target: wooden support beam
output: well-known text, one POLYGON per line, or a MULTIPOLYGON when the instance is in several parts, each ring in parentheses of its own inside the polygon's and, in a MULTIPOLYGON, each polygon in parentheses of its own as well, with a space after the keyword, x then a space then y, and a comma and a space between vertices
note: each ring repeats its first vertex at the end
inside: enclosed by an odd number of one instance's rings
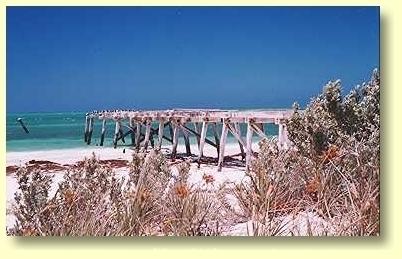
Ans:
POLYGON ((241 153, 242 160, 244 160, 246 156, 244 150, 244 141, 242 137, 241 136, 241 129, 239 123, 234 123, 234 126, 235 130, 239 137, 238 141, 241 153))
POLYGON ((118 120, 117 122, 116 120, 115 125, 115 131, 113 143, 115 149, 117 147, 117 143, 120 132, 120 127, 121 125, 118 120))
POLYGON ((117 139, 117 142, 123 138, 127 136, 132 133, 132 130, 128 130, 127 132, 122 134, 120 132, 118 137, 117 139))
POLYGON ((141 135, 141 123, 137 122, 136 125, 136 145, 135 147, 137 151, 140 149, 141 139, 140 141, 141 135))
MULTIPOLYGON (((156 129, 153 129, 155 128, 151 127, 151 136, 154 135, 158 135, 159 137, 159 133, 158 131, 160 130, 156 129)), ((170 142, 171 143, 173 142, 172 139, 171 139, 167 137, 162 133, 162 138, 170 142)), ((164 124, 164 128, 165 127, 171 122, 167 122, 164 124)), ((150 138, 150 142, 151 140, 153 138, 150 138)), ((125 126, 129 128, 131 127, 125 126)), ((145 134, 140 133, 143 135, 145 134)))
MULTIPOLYGON (((171 143, 173 143, 173 140, 172 139, 167 137, 166 137, 163 133, 162 138, 170 142, 171 143)), ((159 131, 157 129, 153 129, 151 126, 151 133, 155 134, 159 134, 157 132, 159 131)), ((167 125, 165 122, 165 127, 167 125)))
MULTIPOLYGON (((172 161, 174 161, 176 157, 177 153, 178 139, 179 132, 178 129, 178 125, 174 124, 173 123, 173 127, 172 129, 173 133, 172 138, 173 138, 172 153, 172 161)), ((171 123, 170 125, 172 125, 171 123)))
POLYGON ((95 119, 91 118, 89 120, 89 130, 87 140, 88 141, 87 144, 89 145, 91 144, 91 140, 93 131, 94 124, 94 120, 95 119))
POLYGON ((119 141, 121 139, 124 144, 125 142, 125 138, 123 138, 127 135, 126 134, 125 135, 120 125, 119 136, 119 141))
POLYGON ((287 149, 289 147, 289 143, 288 132, 285 124, 280 122, 278 124, 279 129, 278 136, 278 144, 279 148, 282 148, 287 149))
POLYGON ((84 135, 84 139, 85 143, 88 143, 88 134, 89 122, 89 118, 87 115, 85 118, 85 124, 84 135))
POLYGON ((174 133, 172 125, 172 122, 169 122, 168 125, 170 135, 172 142, 173 145, 174 139, 173 137, 174 133))
POLYGON ((282 123, 278 123, 278 141, 279 147, 282 147, 283 137, 283 125, 282 123))
POLYGON ((104 142, 106 127, 106 119, 103 119, 102 126, 101 136, 100 141, 100 146, 103 146, 104 142))
POLYGON ((222 166, 224 161, 224 156, 226 141, 227 136, 228 132, 228 127, 226 122, 224 120, 222 127, 222 132, 220 141, 220 145, 218 160, 218 170, 219 172, 222 170, 222 166))
POLYGON ((203 150, 205 142, 207 132, 208 122, 204 121, 202 124, 202 126, 200 138, 200 142, 199 151, 198 161, 200 164, 203 154, 203 150))
POLYGON ((186 125, 184 123, 181 127, 181 131, 182 131, 185 144, 186 150, 186 154, 187 156, 191 156, 192 155, 191 152, 191 148, 189 139, 189 135, 186 129, 182 126, 186 125))
POLYGON ((268 135, 267 137, 262 129, 264 128, 263 127, 263 126, 258 125, 254 123, 251 123, 251 125, 253 129, 261 138, 268 139, 268 135))
POLYGON ((160 119, 159 123, 158 134, 158 141, 157 145, 159 149, 161 148, 162 144, 163 137, 164 133, 164 129, 165 125, 163 119, 160 119))
MULTIPOLYGON (((199 134, 190 128, 186 127, 188 126, 183 126, 184 130, 185 129, 190 133, 195 134, 193 135, 200 137, 201 139, 201 134, 199 134)), ((205 139, 204 141, 206 141, 204 142, 216 148, 218 146, 215 143, 210 140, 206 138, 205 139)))
POLYGON ((247 127, 246 144, 246 171, 249 171, 250 169, 252 154, 252 141, 253 131, 251 122, 250 121, 247 123, 247 127))
POLYGON ((283 144, 283 148, 287 149, 288 147, 289 149, 290 141, 288 137, 288 131, 286 125, 287 124, 283 124, 282 136, 283 144))
MULTIPOLYGON (((152 146, 154 146, 155 143, 152 142, 154 142, 152 138, 153 135, 159 135, 158 130, 151 127, 150 130, 150 136, 149 141, 152 146)), ((126 127, 130 130, 123 135, 125 137, 129 134, 133 132, 136 132, 136 128, 131 127, 129 126, 124 126, 126 127)), ((173 142, 172 139, 169 138, 163 135, 163 133, 162 132, 161 137, 164 139, 172 143, 173 142)), ((141 132, 140 135, 141 136, 139 142, 141 143, 145 138, 145 134, 141 132)), ((167 123, 161 126, 163 127, 167 125, 167 123)), ((118 139, 119 141, 121 137, 119 137, 118 139)), ((163 131, 163 128, 162 129, 163 131)), ((136 138, 137 140, 137 137, 136 138)))
POLYGON ((200 143, 201 128, 201 124, 198 122, 194 122, 194 126, 196 134, 195 135, 197 139, 197 144, 199 149, 200 143))
POLYGON ((244 146, 245 145, 245 141, 243 139, 240 134, 240 131, 235 128, 237 127, 231 124, 232 123, 227 123, 227 126, 229 130, 232 134, 237 140, 241 146, 244 146))
POLYGON ((135 146, 135 142, 136 138, 135 137, 135 133, 133 119, 131 118, 129 118, 129 125, 131 132, 131 142, 132 146, 135 146))
POLYGON ((219 158, 220 152, 220 139, 217 127, 217 123, 215 122, 213 123, 212 124, 212 128, 214 136, 215 142, 217 146, 216 146, 218 158, 219 158))
POLYGON ((149 143, 151 131, 151 122, 147 120, 145 123, 146 130, 145 130, 144 147, 145 151, 147 148, 149 143))
POLYGON ((150 137, 149 141, 150 143, 152 148, 156 147, 155 146, 154 139, 154 130, 153 132, 152 128, 151 126, 150 137))

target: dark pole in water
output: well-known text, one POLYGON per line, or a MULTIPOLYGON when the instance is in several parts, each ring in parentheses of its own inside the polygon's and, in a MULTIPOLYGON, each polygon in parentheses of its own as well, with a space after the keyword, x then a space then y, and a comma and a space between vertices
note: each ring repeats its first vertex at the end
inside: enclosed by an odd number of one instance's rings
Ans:
POLYGON ((22 118, 17 118, 17 120, 21 125, 25 132, 28 134, 29 132, 27 128, 22 120, 22 118))

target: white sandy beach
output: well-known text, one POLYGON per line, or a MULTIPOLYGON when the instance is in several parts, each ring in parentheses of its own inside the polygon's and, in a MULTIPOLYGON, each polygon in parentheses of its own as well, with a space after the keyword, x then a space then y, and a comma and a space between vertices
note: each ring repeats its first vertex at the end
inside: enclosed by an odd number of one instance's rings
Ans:
MULTIPOLYGON (((28 162, 32 160, 39 160, 55 162, 62 165, 69 164, 73 164, 86 158, 90 158, 94 153, 98 159, 104 160, 115 159, 131 161, 133 150, 126 148, 123 154, 123 148, 119 147, 115 149, 110 147, 92 147, 94 148, 74 149, 53 150, 43 151, 15 152, 8 152, 6 155, 6 166, 23 166, 28 162)), ((224 166, 221 172, 218 172, 216 164, 201 164, 200 168, 198 168, 197 164, 193 163, 190 170, 191 176, 189 180, 193 183, 197 183, 201 181, 204 174, 209 174, 213 175, 217 184, 227 181, 238 182, 244 177, 245 170, 245 166, 224 166)), ((7 200, 13 199, 13 194, 17 188, 14 174, 9 174, 7 177, 7 200)), ((235 143, 231 143, 226 145, 225 156, 240 154, 239 145, 235 143)), ((215 148, 207 145, 204 148, 204 155, 208 157, 216 157, 217 153, 215 148)), ((197 145, 192 145, 191 148, 193 154, 198 155, 198 149, 197 145)), ((185 147, 180 145, 178 147, 178 153, 185 153, 185 147)), ((253 142, 253 150, 258 150, 258 144, 253 142)), ((128 170, 124 168, 118 169, 119 173, 128 170)), ((163 146, 162 149, 168 149, 170 146, 163 146)), ((64 172, 62 171, 55 174, 61 174, 64 172)))

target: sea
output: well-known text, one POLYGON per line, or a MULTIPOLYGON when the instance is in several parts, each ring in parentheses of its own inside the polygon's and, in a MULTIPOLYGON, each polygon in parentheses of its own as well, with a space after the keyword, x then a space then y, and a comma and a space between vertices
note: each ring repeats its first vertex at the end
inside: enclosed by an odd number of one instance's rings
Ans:
MULTIPOLYGON (((7 152, 17 152, 64 149, 81 148, 88 148, 99 145, 100 141, 101 129, 102 121, 95 120, 94 128, 91 145, 87 145, 84 141, 85 112, 59 112, 57 113, 7 113, 6 118, 6 148, 7 152), (17 118, 20 118, 30 133, 26 133, 17 118)), ((115 125, 110 120, 106 125, 106 130, 104 147, 113 147, 113 138, 115 125)), ((274 136, 278 134, 278 127, 274 124, 265 124, 264 131, 267 136, 274 136)), ((131 141, 130 137, 126 137, 126 143, 119 142, 118 146, 131 146, 131 141)), ((227 140, 228 143, 234 143, 236 140, 229 132, 227 140)), ((213 133, 210 129, 207 132, 207 138, 214 140, 213 133)), ((246 133, 246 125, 241 125, 241 132, 244 137, 246 133)), ((196 143, 196 138, 192 136, 189 141, 194 144, 196 143)), ((253 142, 260 140, 259 136, 253 136, 253 142)), ((179 138, 179 144, 185 143, 183 138, 179 138)), ((166 128, 165 135, 169 135, 167 127, 166 128)), ((152 127, 157 128, 157 123, 152 127)), ((189 127, 194 127, 190 123, 189 127)), ((129 130, 125 127, 125 131, 129 130)), ((219 134, 221 129, 218 129, 219 134)))

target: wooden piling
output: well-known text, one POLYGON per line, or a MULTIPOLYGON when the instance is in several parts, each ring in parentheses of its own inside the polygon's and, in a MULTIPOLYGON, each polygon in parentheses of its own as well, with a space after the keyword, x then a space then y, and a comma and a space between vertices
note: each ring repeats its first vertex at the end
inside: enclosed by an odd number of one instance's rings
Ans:
POLYGON ((198 148, 199 148, 200 144, 200 139, 201 131, 201 127, 200 129, 201 124, 197 122, 194 122, 194 127, 196 133, 198 133, 194 135, 196 135, 198 148))
POLYGON ((121 125, 118 120, 117 122, 116 120, 115 125, 115 131, 113 143, 115 149, 117 146, 117 142, 119 137, 120 131, 120 127, 121 125))
POLYGON ((203 150, 205 142, 207 131, 208 123, 207 121, 203 121, 202 124, 200 139, 199 151, 198 162, 199 164, 201 161, 201 159, 203 155, 203 150))
POLYGON ((88 143, 88 134, 89 122, 89 118, 87 115, 85 118, 85 124, 84 135, 84 139, 85 143, 88 143))
POLYGON ((191 148, 190 144, 189 135, 187 131, 184 127, 181 127, 181 131, 182 131, 185 144, 186 151, 186 155, 189 156, 193 155, 191 153, 191 148))
POLYGON ((152 148, 156 147, 155 146, 154 139, 154 130, 153 132, 152 128, 151 126, 150 136, 149 143, 150 143, 152 148))
POLYGON ((289 141, 288 136, 288 132, 285 124, 281 122, 279 122, 278 125, 279 129, 278 136, 278 144, 279 148, 283 148, 286 149, 290 146, 288 146, 289 141))
MULTIPOLYGON (((192 134, 196 136, 197 137, 201 138, 201 135, 196 132, 190 128, 189 128, 186 126, 181 126, 190 134, 192 134)), ((205 138, 205 143, 206 143, 216 148, 217 148, 217 147, 216 143, 213 142, 207 138, 205 138)))
POLYGON ((144 145, 144 149, 146 150, 148 146, 150 138, 151 130, 151 125, 150 121, 147 120, 145 123, 146 130, 145 131, 144 145))
MULTIPOLYGON (((164 139, 170 142, 171 143, 173 143, 173 140, 164 135, 164 128, 170 124, 170 122, 165 122, 163 125, 162 132, 161 137, 162 135, 162 139, 164 139)), ((157 130, 158 129, 153 129, 151 126, 151 134, 155 134, 153 135, 157 134, 159 137, 159 129, 157 130)))
POLYGON ((241 133, 241 129, 239 123, 234 123, 234 129, 239 136, 239 140, 238 141, 241 154, 242 160, 244 160, 246 156, 244 150, 244 141, 241 141, 240 140, 242 140, 241 133))
POLYGON ((224 121, 222 125, 222 132, 220 140, 220 145, 218 161, 218 170, 219 172, 222 170, 222 166, 224 161, 224 156, 226 141, 227 136, 228 132, 228 127, 226 122, 224 121))
POLYGON ((137 122, 136 125, 136 145, 135 147, 137 151, 140 149, 141 139, 141 123, 137 122))
POLYGON ((101 136, 100 141, 100 146, 103 146, 104 142, 106 127, 106 119, 103 119, 102 126, 101 136))
POLYGON ((92 132, 93 134, 94 119, 92 118, 90 118, 89 123, 89 128, 87 140, 87 142, 88 140, 87 145, 89 145, 91 144, 92 132))
POLYGON ((124 144, 125 142, 125 136, 128 134, 124 134, 121 124, 121 121, 119 121, 119 139, 121 139, 124 144))
POLYGON ((282 123, 279 122, 278 125, 278 143, 279 147, 282 147, 283 137, 283 127, 282 123))
POLYGON ((249 171, 251 163, 252 151, 252 141, 253 131, 251 121, 248 121, 247 126, 246 144, 246 171, 249 171))
POLYGON ((212 128, 214 136, 215 142, 217 146, 216 146, 218 158, 219 158, 220 152, 220 138, 218 133, 217 124, 215 121, 213 124, 212 122, 212 128))
POLYGON ((158 135, 158 141, 157 145, 159 149, 161 148, 162 144, 163 137, 164 131, 164 124, 165 126, 163 119, 161 119, 159 120, 158 135))
POLYGON ((289 148, 289 144, 288 131, 285 123, 284 125, 283 123, 282 134, 283 148, 287 149, 289 148))
POLYGON ((172 161, 174 161, 176 157, 177 153, 178 139, 179 132, 178 129, 178 125, 173 124, 173 132, 172 139, 173 137, 172 154, 172 161))
POLYGON ((135 146, 135 133, 133 119, 131 118, 129 118, 129 125, 131 132, 131 142, 132 146, 135 146))
POLYGON ((173 142, 173 137, 174 133, 172 125, 172 122, 169 122, 168 125, 170 136, 172 140, 172 144, 173 142))

